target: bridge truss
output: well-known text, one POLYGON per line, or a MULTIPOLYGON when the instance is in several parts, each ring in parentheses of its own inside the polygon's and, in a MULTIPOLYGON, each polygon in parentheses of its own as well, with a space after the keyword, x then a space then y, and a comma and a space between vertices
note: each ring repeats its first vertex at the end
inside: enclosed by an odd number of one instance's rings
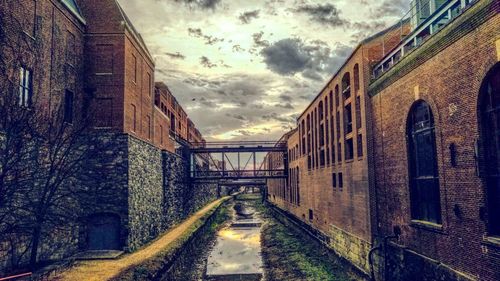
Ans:
POLYGON ((192 144, 189 149, 190 165, 190 176, 193 181, 200 181, 229 182, 243 180, 253 180, 258 183, 265 179, 282 178, 287 178, 287 169, 286 165, 288 156, 286 142, 256 141, 235 141, 233 142, 209 142, 201 144, 192 144), (264 162, 265 156, 269 153, 273 153, 283 160, 284 166, 277 168, 267 167, 264 162))

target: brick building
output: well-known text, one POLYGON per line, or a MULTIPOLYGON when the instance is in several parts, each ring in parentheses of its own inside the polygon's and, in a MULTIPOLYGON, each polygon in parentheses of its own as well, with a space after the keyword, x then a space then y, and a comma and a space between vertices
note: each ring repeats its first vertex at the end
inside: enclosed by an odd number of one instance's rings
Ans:
MULTIPOLYGON (((18 1, 3 1, 0 7, 2 30, 0 52, 2 74, 0 79, 2 91, 6 91, 3 97, 7 97, 7 87, 14 83, 16 89, 23 88, 15 97, 21 107, 36 107, 51 115, 65 104, 71 109, 82 102, 83 84, 82 76, 83 72, 84 34, 86 26, 86 22, 75 3, 71 0, 65 1, 43 1, 22 0, 18 1)), ((65 121, 73 122, 73 115, 65 121)))
POLYGON ((93 96, 92 108, 96 112, 94 127, 108 129, 115 129, 135 136, 146 141, 153 142, 154 136, 154 62, 144 42, 116 0, 103 1, 89 0, 80 2, 82 12, 88 22, 85 45, 86 55, 85 80, 88 94, 93 96))
POLYGON ((369 88, 373 133, 373 182, 375 191, 377 238, 381 239, 393 233, 394 226, 402 232, 398 239, 393 239, 385 253, 387 261, 386 280, 500 280, 500 206, 498 170, 499 154, 498 99, 500 95, 500 1, 494 0, 477 1, 440 1, 426 18, 415 20, 411 33, 374 68, 375 78, 369 88))
MULTIPOLYGON (((216 196, 214 187, 208 184, 190 184, 188 177, 188 161, 175 153, 176 141, 188 146, 188 117, 169 90, 155 89, 153 60, 143 40, 116 0, 18 0, 0 1, 0 94, 2 116, 18 111, 35 112, 39 115, 61 117, 60 123, 75 128, 90 116, 92 122, 78 143, 80 150, 91 150, 100 147, 104 148, 95 157, 77 165, 82 168, 61 186, 77 192, 65 196, 71 206, 68 217, 63 224, 41 229, 40 250, 35 257, 36 261, 58 260, 86 250, 117 250, 132 251, 140 247, 216 196), (4 110, 8 96, 13 106, 9 112, 4 110)), ((29 229, 18 236, 16 230, 0 240, 0 274, 27 263, 29 259, 30 235, 29 229)), ((193 140, 204 139, 191 121, 190 129, 193 140)), ((4 142, 4 134, 8 134, 3 126, 0 130, 0 142, 4 142)), ((5 230, 4 221, 0 221, 0 230, 5 230)), ((2 214, 10 212, 5 207, 2 214)))
POLYGON ((163 110, 170 119, 170 135, 174 137, 189 141, 188 132, 188 118, 186 113, 182 107, 178 102, 166 84, 162 82, 155 83, 155 88, 158 94, 164 97, 163 110))
POLYGON ((275 190, 270 189, 271 201, 283 208, 306 224, 317 230, 325 240, 336 252, 352 262, 356 266, 365 272, 369 271, 367 256, 371 246, 372 232, 368 175, 367 146, 367 128, 366 121, 368 96, 367 90, 372 68, 383 56, 385 49, 394 47, 400 40, 401 36, 408 32, 409 24, 405 21, 362 41, 338 71, 329 81, 298 119, 298 130, 287 133, 289 156, 289 179, 283 182, 279 200, 274 200, 275 190))

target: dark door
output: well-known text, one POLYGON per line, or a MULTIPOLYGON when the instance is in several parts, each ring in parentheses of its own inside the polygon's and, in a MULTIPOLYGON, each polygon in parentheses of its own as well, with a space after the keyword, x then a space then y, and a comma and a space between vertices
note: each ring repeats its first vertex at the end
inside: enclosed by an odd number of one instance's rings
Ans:
POLYGON ((94 216, 90 219, 89 232, 89 250, 120 250, 120 221, 119 217, 114 215, 108 214, 102 214, 94 216))

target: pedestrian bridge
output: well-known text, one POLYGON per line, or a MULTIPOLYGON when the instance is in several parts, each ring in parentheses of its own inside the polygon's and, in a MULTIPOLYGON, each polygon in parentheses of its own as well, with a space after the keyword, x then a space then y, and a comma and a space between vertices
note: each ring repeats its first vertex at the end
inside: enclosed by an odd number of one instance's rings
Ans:
POLYGON ((287 178, 287 158, 288 156, 286 142, 264 141, 232 141, 230 142, 218 142, 192 143, 189 148, 190 168, 190 176, 193 181, 212 181, 217 182, 222 180, 227 181, 239 181, 237 180, 258 181, 276 178, 287 178), (283 166, 278 168, 270 168, 265 163, 265 158, 268 153, 276 154, 278 159, 282 160, 283 166))

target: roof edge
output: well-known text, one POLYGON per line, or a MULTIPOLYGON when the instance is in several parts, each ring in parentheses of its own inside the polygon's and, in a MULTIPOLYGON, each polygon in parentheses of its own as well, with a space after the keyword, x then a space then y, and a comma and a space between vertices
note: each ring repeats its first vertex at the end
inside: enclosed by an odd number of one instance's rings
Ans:
POLYGON ((400 23, 399 21, 398 23, 386 28, 385 29, 370 36, 364 39, 358 43, 356 47, 351 53, 345 60, 344 62, 332 76, 328 81, 326 84, 309 104, 302 112, 297 118, 297 122, 305 113, 318 98, 329 85, 337 76, 341 71, 348 63, 357 51, 364 45, 374 40, 388 32, 391 31, 397 27, 400 23))
MULTIPOLYGON (((87 24, 86 21, 81 14, 78 7, 76 9, 70 5, 65 1, 63 0, 59 0, 60 3, 74 16, 83 24, 85 25, 87 24)), ((77 5, 76 1, 75 4, 77 5)))

